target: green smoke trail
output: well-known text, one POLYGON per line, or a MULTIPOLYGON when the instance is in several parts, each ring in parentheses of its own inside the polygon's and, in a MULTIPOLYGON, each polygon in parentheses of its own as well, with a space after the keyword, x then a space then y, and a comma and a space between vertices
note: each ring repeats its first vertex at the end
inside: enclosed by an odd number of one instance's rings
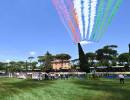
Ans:
POLYGON ((123 0, 118 0, 118 1, 112 12, 112 13, 108 21, 106 26, 105 27, 105 28, 102 33, 98 41, 100 41, 101 38, 109 25, 113 18, 116 12, 119 7, 119 6, 122 1, 123 0))
POLYGON ((98 37, 101 31, 101 29, 102 29, 106 19, 110 9, 112 5, 114 0, 109 0, 108 4, 106 8, 104 16, 99 30, 95 40, 95 42, 98 37))
POLYGON ((98 10, 99 8, 98 13, 96 23, 95 30, 94 28, 94 33, 92 39, 92 41, 95 36, 99 23, 100 22, 103 11, 104 4, 105 4, 104 0, 101 0, 99 6, 98 10))

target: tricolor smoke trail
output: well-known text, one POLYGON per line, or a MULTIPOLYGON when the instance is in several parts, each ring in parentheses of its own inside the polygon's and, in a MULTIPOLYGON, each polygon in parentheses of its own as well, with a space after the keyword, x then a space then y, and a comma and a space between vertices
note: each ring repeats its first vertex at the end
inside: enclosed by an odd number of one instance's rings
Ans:
POLYGON ((76 10, 78 18, 79 26, 79 28, 81 35, 83 41, 83 27, 82 14, 82 7, 81 0, 74 0, 74 9, 76 10))
MULTIPOLYGON (((95 41, 98 39, 99 42, 101 38, 105 32, 113 18, 122 0, 52 0, 52 1, 56 8, 61 20, 71 37, 75 45, 77 42, 89 40, 90 43, 90 39, 91 37, 91 41, 95 41), (114 1, 117 1, 117 4, 114 4, 114 1), (112 9, 113 5, 115 7, 112 9), (81 35, 81 40, 80 38, 81 35), (107 20, 108 18, 108 22, 107 20)), ((85 43, 89 43, 87 42, 82 42, 85 43)))
POLYGON ((112 12, 112 13, 108 21, 106 26, 105 27, 105 28, 102 33, 98 41, 100 41, 101 38, 108 27, 114 16, 116 12, 119 7, 119 6, 122 1, 123 0, 118 0, 118 1, 112 12))
POLYGON ((79 18, 74 8, 73 2, 69 1, 71 0, 66 0, 66 1, 70 6, 70 12, 71 16, 73 19, 75 23, 77 30, 78 36, 79 42, 80 40, 80 36, 79 25, 78 18, 79 18))
POLYGON ((64 3, 64 0, 59 0, 62 6, 63 10, 63 11, 66 15, 68 17, 66 17, 70 26, 71 29, 75 38, 76 42, 78 42, 76 33, 75 28, 71 20, 70 15, 67 8, 64 3))
POLYGON ((103 12, 103 8, 105 3, 104 0, 101 0, 98 8, 98 13, 96 23, 95 30, 94 28, 94 33, 92 39, 93 41, 93 37, 94 38, 97 31, 97 29, 99 25, 103 12))
POLYGON ((96 10, 97 0, 91 0, 91 9, 90 20, 90 24, 89 37, 88 39, 90 39, 90 35, 91 36, 94 24, 94 22, 96 14, 96 10))
POLYGON ((98 37, 100 33, 102 28, 103 28, 105 22, 108 14, 112 5, 114 0, 109 0, 108 3, 107 7, 106 8, 104 16, 99 30, 95 40, 95 42, 98 37))
POLYGON ((60 10, 57 3, 59 3, 57 1, 59 0, 52 0, 54 4, 55 5, 59 15, 61 20, 63 24, 67 30, 74 43, 75 43, 75 40, 74 40, 72 35, 67 25, 66 24, 64 19, 63 18, 60 10))
POLYGON ((89 16, 90 10, 89 12, 90 4, 90 0, 82 0, 85 2, 83 3, 84 7, 83 12, 84 16, 85 26, 85 40, 87 36, 88 27, 89 23, 89 16))

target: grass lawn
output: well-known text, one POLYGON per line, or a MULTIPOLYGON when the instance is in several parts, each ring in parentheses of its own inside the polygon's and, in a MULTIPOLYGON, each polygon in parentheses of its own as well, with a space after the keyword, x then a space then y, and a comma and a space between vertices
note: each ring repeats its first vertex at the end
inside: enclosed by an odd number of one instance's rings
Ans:
POLYGON ((130 100, 130 79, 127 79, 125 80, 125 84, 119 84, 119 79, 103 79, 96 81, 98 80, 87 80, 83 78, 75 79, 64 80, 60 80, 50 81, 52 80, 44 81, 34 81, 30 79, 25 80, 19 79, 12 78, 14 79, 12 79, 0 77, 0 100, 130 100))

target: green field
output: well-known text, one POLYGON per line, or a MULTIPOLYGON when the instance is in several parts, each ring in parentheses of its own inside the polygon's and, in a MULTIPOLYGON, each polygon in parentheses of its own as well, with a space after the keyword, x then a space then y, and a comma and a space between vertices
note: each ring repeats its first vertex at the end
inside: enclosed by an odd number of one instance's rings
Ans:
POLYGON ((50 81, 52 80, 44 81, 34 81, 30 79, 25 80, 19 79, 14 79, 16 78, 11 79, 2 77, 0 77, 0 100, 130 100, 130 79, 126 79, 125 82, 125 84, 119 84, 119 79, 108 79, 92 80, 88 80, 84 78, 64 80, 60 80, 50 81))

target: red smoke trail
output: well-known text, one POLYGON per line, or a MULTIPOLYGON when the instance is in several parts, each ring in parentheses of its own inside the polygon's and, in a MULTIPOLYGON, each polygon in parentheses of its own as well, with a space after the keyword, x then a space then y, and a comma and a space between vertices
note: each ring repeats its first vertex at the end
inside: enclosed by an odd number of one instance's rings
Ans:
POLYGON ((78 16, 75 10, 74 11, 74 7, 72 1, 68 0, 67 0, 70 6, 70 10, 73 18, 75 22, 77 28, 79 41, 80 41, 80 34, 79 27, 78 16))
POLYGON ((76 43, 73 39, 73 41, 76 46, 76 43))
POLYGON ((75 37, 76 37, 76 42, 78 42, 77 39, 76 32, 73 24, 70 19, 69 22, 71 28, 73 32, 75 37))
POLYGON ((80 42, 80 35, 79 26, 78 17, 79 17, 76 12, 74 8, 73 2, 70 0, 66 0, 66 2, 70 7, 70 13, 73 18, 76 25, 77 30, 78 32, 77 31, 79 40, 80 42))
POLYGON ((64 0, 58 0, 61 2, 62 6, 61 10, 62 8, 62 12, 63 10, 67 18, 68 22, 70 25, 70 27, 73 32, 73 34, 75 38, 76 42, 78 42, 76 33, 75 28, 72 22, 67 8, 65 4, 64 5, 64 0))
POLYGON ((74 43, 75 44, 76 44, 75 41, 72 36, 70 31, 63 18, 59 8, 57 2, 57 0, 52 0, 52 1, 55 6, 57 10, 61 20, 63 24, 67 30, 72 39, 74 43))

